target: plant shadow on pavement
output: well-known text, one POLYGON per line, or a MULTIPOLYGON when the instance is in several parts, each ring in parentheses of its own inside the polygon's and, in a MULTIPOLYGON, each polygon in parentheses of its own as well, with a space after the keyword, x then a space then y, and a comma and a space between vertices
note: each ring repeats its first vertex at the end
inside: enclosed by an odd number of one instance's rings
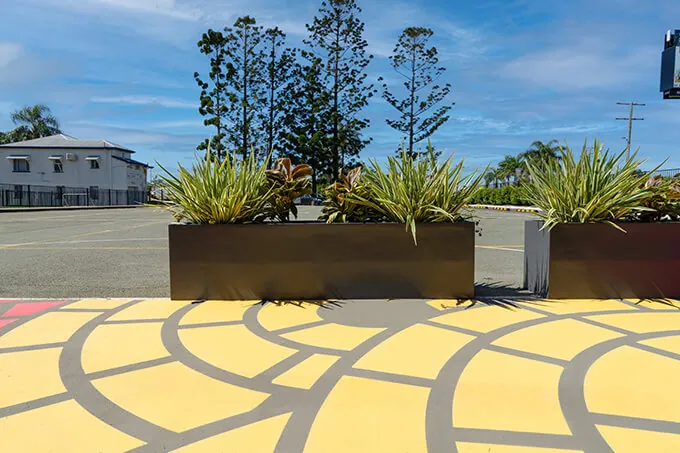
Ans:
POLYGON ((510 298, 527 298, 534 301, 537 297, 536 295, 527 290, 499 282, 493 282, 489 283, 485 282, 483 283, 475 283, 475 298, 501 298, 505 297, 510 298))
POLYGON ((669 309, 672 308, 680 310, 680 301, 671 299, 661 298, 643 298, 634 303, 637 305, 641 305, 643 303, 656 303, 666 305, 669 309))
POLYGON ((304 309, 310 306, 314 306, 318 308, 328 309, 341 308, 344 304, 344 302, 337 300, 284 300, 262 299, 261 301, 256 303, 255 305, 261 305, 272 304, 278 306, 295 306, 304 309))

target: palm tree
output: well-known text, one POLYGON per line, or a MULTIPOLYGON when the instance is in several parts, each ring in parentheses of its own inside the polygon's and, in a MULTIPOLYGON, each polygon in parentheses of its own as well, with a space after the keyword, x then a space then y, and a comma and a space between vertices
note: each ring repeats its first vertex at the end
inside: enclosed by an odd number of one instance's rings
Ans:
POLYGON ((49 136, 61 133, 58 120, 51 114, 51 110, 45 105, 40 104, 32 106, 27 106, 11 114, 12 122, 18 127, 10 133, 14 135, 13 141, 28 140, 49 136))
POLYGON ((506 183, 509 185, 512 179, 516 184, 519 180, 518 175, 518 170, 521 170, 523 168, 523 164, 519 157, 510 155, 506 155, 504 159, 498 164, 499 177, 506 180, 506 183))
POLYGON ((498 179, 497 172, 498 171, 494 168, 489 168, 485 174, 484 177, 485 181, 485 185, 488 189, 492 184, 493 182, 494 188, 497 184, 496 183, 498 179))
POLYGON ((559 160, 561 159, 560 152, 560 146, 558 140, 552 140, 546 143, 540 141, 536 141, 531 144, 530 148, 520 155, 520 158, 524 161, 547 162, 553 159, 559 160))

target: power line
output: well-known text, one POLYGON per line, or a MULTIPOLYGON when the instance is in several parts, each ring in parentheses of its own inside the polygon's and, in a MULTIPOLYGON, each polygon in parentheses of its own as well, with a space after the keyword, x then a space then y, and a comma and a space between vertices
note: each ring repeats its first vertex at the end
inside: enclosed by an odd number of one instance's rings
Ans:
POLYGON ((626 155, 628 160, 630 157, 631 141, 632 131, 632 127, 633 121, 641 121, 645 118, 637 118, 633 116, 634 112, 634 107, 639 106, 646 106, 646 104, 637 103, 633 102, 617 102, 617 105, 629 105, 629 114, 628 118, 616 118, 616 120, 624 120, 628 121, 628 134, 627 138, 626 155))

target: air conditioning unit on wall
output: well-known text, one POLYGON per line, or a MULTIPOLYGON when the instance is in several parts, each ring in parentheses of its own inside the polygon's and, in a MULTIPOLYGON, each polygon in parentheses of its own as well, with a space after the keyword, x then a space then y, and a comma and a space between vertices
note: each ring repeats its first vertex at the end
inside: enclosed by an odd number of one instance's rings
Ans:
POLYGON ((69 161, 77 161, 77 155, 73 153, 66 153, 66 160, 69 161))

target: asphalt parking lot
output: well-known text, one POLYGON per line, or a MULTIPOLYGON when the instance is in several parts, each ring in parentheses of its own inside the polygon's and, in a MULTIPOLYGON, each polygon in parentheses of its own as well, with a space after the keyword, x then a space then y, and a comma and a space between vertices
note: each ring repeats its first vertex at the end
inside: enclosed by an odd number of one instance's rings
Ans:
MULTIPOLYGON (((155 208, 0 213, 0 298, 73 298, 96 297, 169 297, 167 226, 172 219, 168 212, 155 208)), ((523 263, 523 222, 533 216, 526 214, 478 210, 473 213, 481 220, 482 236, 476 238, 476 271, 477 293, 481 296, 507 296, 521 294, 523 263)), ((300 220, 308 220, 318 217, 319 207, 300 207, 300 220)))

